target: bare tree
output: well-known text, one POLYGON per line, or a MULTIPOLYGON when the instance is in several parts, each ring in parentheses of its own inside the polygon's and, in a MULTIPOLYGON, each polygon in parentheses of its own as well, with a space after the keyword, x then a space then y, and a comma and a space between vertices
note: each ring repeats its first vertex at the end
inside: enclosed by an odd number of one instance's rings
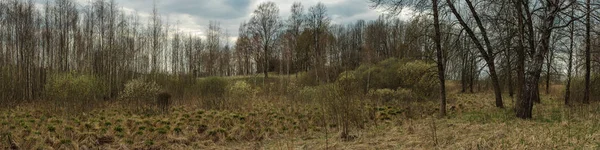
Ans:
POLYGON ((253 13, 249 24, 250 28, 256 35, 260 40, 264 55, 263 62, 265 67, 263 69, 264 77, 268 79, 269 63, 269 58, 270 48, 272 48, 275 41, 278 35, 277 35, 282 25, 280 21, 279 12, 278 8, 274 2, 264 2, 266 3, 261 3, 253 13))
POLYGON ((220 27, 219 23, 216 21, 211 21, 207 30, 206 47, 205 47, 207 51, 204 57, 202 58, 205 58, 205 71, 209 76, 213 76, 217 75, 217 66, 218 54, 217 54, 221 48, 221 42, 222 30, 220 27))
POLYGON ((591 56, 591 17, 592 13, 591 4, 590 0, 586 0, 585 7, 586 7, 585 11, 586 15, 585 28, 585 81, 584 79, 585 84, 585 88, 583 100, 584 103, 589 104, 590 98, 590 88, 591 60, 590 62, 591 56))
POLYGON ((151 72, 156 74, 159 70, 159 61, 158 61, 161 49, 161 44, 160 39, 162 31, 162 23, 160 17, 160 15, 157 8, 156 0, 154 0, 153 3, 153 9, 151 23, 148 27, 150 28, 151 46, 151 72))
MULTIPOLYGON (((567 74, 567 78, 565 87, 564 100, 565 105, 569 106, 570 104, 571 88, 571 84, 573 65, 573 60, 574 46, 574 42, 575 34, 574 36, 575 30, 575 23, 572 23, 569 28, 569 46, 568 51, 567 74)), ((575 14, 575 7, 574 5, 571 9, 570 16, 571 14, 571 19, 575 19, 573 17, 575 14)))
POLYGON ((567 26, 575 20, 567 21, 566 25, 554 25, 557 20, 561 12, 573 5, 575 2, 563 0, 540 1, 540 11, 541 15, 539 23, 539 33, 535 33, 533 29, 533 21, 531 18, 530 2, 523 0, 515 0, 514 4, 517 11, 519 31, 520 41, 524 41, 527 36, 529 36, 530 46, 528 52, 520 46, 518 54, 519 55, 518 80, 521 84, 519 95, 515 108, 517 117, 525 119, 532 117, 533 102, 539 101, 539 82, 545 55, 546 57, 550 49, 550 42, 553 31, 555 29, 567 26), (532 34, 539 34, 539 44, 535 48, 532 43, 535 39, 532 38, 532 34), (525 35, 525 31, 529 31, 529 35, 525 35), (525 58, 529 58, 532 59, 526 62, 525 58))
MULTIPOLYGON (((299 2, 295 2, 292 6, 291 10, 291 14, 287 21, 288 25, 287 24, 288 31, 291 35, 289 36, 290 50, 290 54, 293 54, 292 58, 296 61, 300 59, 300 56, 298 48, 298 41, 302 32, 303 32, 302 28, 304 24, 304 9, 303 5, 299 2)), ((287 72, 290 73, 290 63, 288 63, 287 72)), ((293 63, 297 68, 300 64, 293 63)))
POLYGON ((314 55, 312 56, 313 60, 313 67, 315 74, 315 81, 320 82, 324 79, 319 78, 323 75, 319 75, 323 68, 324 59, 323 57, 325 56, 322 44, 323 40, 321 40, 329 25, 330 19, 327 14, 327 8, 323 3, 319 3, 314 6, 310 7, 308 13, 306 17, 306 23, 307 27, 311 30, 312 34, 312 51, 314 55))
POLYGON ((494 89, 495 96, 496 102, 496 107, 502 108, 504 107, 502 99, 501 91, 498 77, 497 76, 495 62, 495 52, 489 39, 486 28, 481 20, 479 14, 470 0, 465 0, 470 12, 476 23, 476 28, 480 31, 480 36, 478 36, 470 25, 466 23, 466 22, 456 8, 455 4, 450 0, 446 0, 447 3, 455 17, 467 34, 471 39, 471 40, 479 51, 484 60, 486 61, 494 89), (481 37, 484 42, 482 43, 480 39, 481 37))

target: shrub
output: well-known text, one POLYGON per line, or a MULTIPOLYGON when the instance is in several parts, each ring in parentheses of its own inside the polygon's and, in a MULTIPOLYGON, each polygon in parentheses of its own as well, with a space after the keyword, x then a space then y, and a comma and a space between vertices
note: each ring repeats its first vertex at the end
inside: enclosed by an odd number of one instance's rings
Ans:
POLYGON ((222 97, 224 96, 227 90, 227 82, 224 78, 218 77, 210 77, 199 80, 197 86, 200 93, 201 94, 205 96, 222 97))
POLYGON ((229 96, 233 98, 245 98, 252 97, 255 93, 253 92, 255 92, 252 88, 247 82, 243 81, 236 81, 233 85, 229 86, 227 90, 228 96, 229 96))
POLYGON ((15 87, 13 82, 15 81, 14 78, 12 78, 7 70, 7 69, 0 67, 0 97, 7 99, 12 99, 13 93, 17 93, 13 90, 17 89, 19 89, 15 87))
POLYGON ((119 95, 120 95, 120 99, 127 100, 143 100, 148 101, 153 100, 156 95, 159 91, 160 89, 157 83, 155 82, 149 81, 144 78, 139 78, 131 80, 125 84, 125 88, 124 89, 119 95))
POLYGON ((303 86, 314 86, 318 85, 318 83, 315 78, 315 75, 313 71, 308 71, 310 72, 303 72, 299 73, 297 81, 298 85, 303 86))
POLYGON ((412 90, 403 88, 398 88, 397 90, 387 89, 378 89, 370 90, 368 94, 367 95, 373 98, 382 102, 391 102, 396 100, 403 101, 409 101, 414 99, 415 95, 412 90))
MULTIPOLYGON (((156 82, 150 81, 145 78, 138 78, 130 80, 126 83, 124 88, 119 95, 119 99, 129 104, 129 105, 133 105, 136 111, 142 111, 142 109, 147 108, 144 106, 151 106, 156 103, 155 98, 160 90, 159 86, 156 82)), ((150 110, 145 110, 148 111, 150 110)))
POLYGON ((399 89, 410 90, 413 95, 417 98, 426 99, 437 96, 437 92, 431 92, 436 90, 439 86, 436 79, 437 79, 435 70, 431 69, 435 67, 434 64, 422 61, 416 61, 400 60, 393 58, 391 58, 375 64, 366 64, 362 65, 355 70, 343 73, 339 76, 337 81, 343 89, 358 89, 368 94, 370 90, 385 89, 389 89, 389 91, 395 91, 392 89, 399 89))
POLYGON ((440 93, 436 92, 439 88, 439 84, 437 78, 437 72, 431 69, 435 67, 434 64, 421 61, 414 61, 406 63, 402 68, 398 68, 399 76, 403 77, 401 81, 402 85, 401 84, 400 88, 411 89, 418 98, 425 99, 436 97, 440 93))
MULTIPOLYGON (((57 74, 50 76, 50 77, 44 88, 45 93, 48 98, 63 105, 68 104, 76 105, 91 104, 90 101, 94 101, 100 99, 105 95, 107 90, 102 86, 102 82, 97 78, 93 76, 87 75, 80 75, 73 73, 65 73, 63 74, 57 74)), ((90 108, 92 106, 84 105, 84 109, 90 108)))
POLYGON ((183 98, 186 96, 193 96, 195 91, 190 91, 192 87, 195 83, 194 81, 194 77, 193 77, 189 75, 164 75, 160 74, 155 77, 154 78, 157 84, 164 90, 169 92, 173 97, 174 98, 183 98))
POLYGON ((313 69, 308 71, 309 72, 303 72, 299 74, 299 77, 297 81, 298 85, 303 86, 316 86, 321 84, 322 83, 327 83, 336 81, 336 77, 340 76, 341 70, 335 67, 325 67, 318 70, 313 69))
POLYGON ((396 98, 401 101, 408 101, 413 100, 415 99, 415 95, 412 90, 403 88, 399 88, 395 91, 396 95, 396 98))
POLYGON ((329 120, 323 125, 330 126, 340 126, 341 131, 341 135, 340 137, 344 140, 350 140, 354 137, 350 133, 352 129, 357 128, 363 128, 364 124, 368 117, 368 114, 364 111, 366 108, 360 97, 354 94, 347 94, 348 91, 342 88, 340 84, 327 84, 325 85, 305 89, 305 93, 315 93, 310 96, 317 101, 321 107, 323 107, 325 115, 321 120, 329 120))
POLYGON ((306 102, 310 102, 318 98, 319 97, 318 93, 319 94, 316 88, 308 86, 304 86, 298 93, 298 98, 303 101, 306 102))
POLYGON ((241 81, 237 81, 233 84, 227 87, 226 95, 227 99, 225 102, 224 106, 227 106, 228 109, 234 109, 241 108, 241 106, 245 106, 244 104, 246 103, 248 99, 250 99, 255 96, 258 92, 258 90, 254 90, 246 81, 240 80, 241 81))
POLYGON ((165 92, 162 92, 158 94, 156 98, 157 102, 157 105, 160 110, 164 113, 164 112, 168 112, 170 106, 172 102, 171 103, 171 99, 170 101, 171 95, 169 93, 165 92))
POLYGON ((218 77, 206 77, 208 78, 201 79, 196 86, 196 88, 201 95, 203 99, 202 103, 203 103, 205 107, 209 108, 220 108, 222 105, 227 89, 228 82, 224 78, 218 77))
POLYGON ((395 90, 387 89, 376 89, 374 90, 370 90, 368 94, 368 95, 377 99, 384 102, 388 102, 392 100, 396 97, 397 97, 397 94, 395 90))
POLYGON ((361 86, 360 81, 354 71, 347 71, 342 73, 341 73, 336 82, 337 85, 342 89, 341 91, 343 95, 351 95, 355 94, 360 93, 361 86))
MULTIPOLYGON (((571 96, 570 100, 576 102, 583 102, 583 100, 585 89, 585 79, 583 78, 574 78, 572 79, 571 90, 571 96)), ((595 74, 590 77, 590 101, 599 101, 600 99, 600 92, 593 92, 595 91, 599 91, 600 89, 600 74, 595 74)), ((541 87, 540 90, 542 89, 541 87)))

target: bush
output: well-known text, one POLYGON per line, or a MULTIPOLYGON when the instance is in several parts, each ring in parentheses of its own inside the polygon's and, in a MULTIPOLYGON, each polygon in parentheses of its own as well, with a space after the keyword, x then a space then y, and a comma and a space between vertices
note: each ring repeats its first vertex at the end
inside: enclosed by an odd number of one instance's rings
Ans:
POLYGON ((316 88, 315 87, 305 86, 298 92, 298 98, 303 101, 306 102, 311 102, 319 97, 319 94, 316 88))
POLYGON ((325 117, 323 118, 316 118, 317 121, 324 121, 317 124, 325 126, 341 126, 341 137, 345 140, 351 139, 350 131, 355 128, 363 128, 368 116, 368 114, 364 111, 366 108, 360 97, 354 94, 345 94, 347 91, 342 88, 339 84, 327 84, 313 87, 305 87, 299 92, 300 96, 303 100, 313 104, 318 107, 320 107, 318 111, 322 110, 324 115, 315 117, 325 117))
POLYGON ((233 85, 229 86, 227 90, 228 96, 231 96, 229 97, 239 99, 251 97, 255 94, 255 92, 252 88, 247 82, 243 81, 236 81, 233 85))
POLYGON ((392 100, 399 95, 394 91, 396 90, 386 89, 378 89, 374 90, 370 90, 368 94, 368 96, 370 96, 380 100, 380 101, 387 102, 391 101, 392 100))
POLYGON ((224 78, 218 77, 210 77, 203 79, 199 80, 198 84, 197 84, 199 92, 204 96, 221 97, 225 96, 224 95, 227 90, 227 86, 228 82, 224 78))
POLYGON ((195 89, 197 89, 203 99, 202 104, 203 102, 204 106, 210 109, 213 108, 220 108, 222 105, 227 89, 228 82, 224 78, 218 77, 209 77, 199 80, 198 84, 197 84, 195 89))
POLYGON ((438 94, 439 85, 436 71, 431 69, 436 67, 433 63, 428 63, 421 61, 412 61, 414 62, 409 62, 405 64, 405 65, 398 69, 399 76, 404 78, 401 79, 401 86, 396 88, 411 89, 418 98, 425 99, 437 97, 439 93, 438 94))
POLYGON ((182 99, 188 98, 185 96, 194 96, 194 93, 198 92, 197 91, 193 91, 192 87, 195 83, 193 82, 195 78, 189 75, 167 75, 159 74, 155 77, 153 77, 154 81, 164 90, 169 92, 173 97, 173 98, 182 99))
POLYGON ((129 100, 153 100, 160 90, 160 88, 156 82, 149 81, 143 78, 139 78, 131 80, 125 84, 125 88, 124 89, 119 95, 120 95, 120 99, 129 100))
MULTIPOLYGON (((574 78, 572 79, 571 90, 571 96, 570 100, 576 102, 583 102, 583 100, 585 89, 585 79, 583 78, 574 78)), ((595 91, 599 91, 600 89, 600 74, 595 74, 590 77, 590 101, 600 101, 600 92, 593 92, 595 91)), ((542 88, 539 89, 542 90, 542 88)))
POLYGON ((341 91, 343 95, 353 95, 359 93, 360 93, 361 86, 360 81, 354 71, 347 71, 342 73, 341 73, 336 82, 337 85, 342 89, 341 91))
POLYGON ((299 77, 297 81, 298 85, 303 86, 315 86, 319 85, 323 83, 327 83, 336 81, 336 78, 342 73, 340 69, 333 67, 325 67, 318 70, 313 69, 307 72, 303 72, 299 73, 299 77), (317 75, 318 72, 318 77, 317 75))
POLYGON ((307 72, 303 72, 299 73, 297 81, 298 85, 303 86, 314 86, 318 85, 318 83, 315 78, 315 74, 314 71, 311 71, 307 72))
POLYGON ((367 95, 373 98, 382 102, 391 102, 396 100, 401 101, 409 101, 415 99, 414 93, 409 89, 400 88, 396 90, 388 89, 380 89, 370 90, 368 94, 367 95))
POLYGON ((250 84, 249 84, 245 81, 236 81, 235 83, 227 87, 227 97, 226 104, 224 104, 225 107, 226 105, 228 109, 238 109, 243 107, 241 106, 247 106, 244 104, 247 104, 248 100, 253 98, 258 92, 258 89, 256 90, 253 89, 250 84))
POLYGON ((399 88, 395 91, 397 97, 396 98, 397 100, 404 101, 408 101, 413 100, 415 99, 415 95, 413 91, 409 89, 399 88))
POLYGON ((394 58, 390 58, 373 65, 369 64, 362 65, 354 71, 348 71, 341 74, 338 78, 337 83, 340 84, 341 88, 348 89, 355 89, 362 90, 363 93, 368 93, 372 90, 376 91, 379 89, 388 89, 379 92, 387 91, 389 93, 395 89, 409 90, 409 98, 413 98, 428 99, 437 96, 437 92, 433 92, 440 86, 437 82, 437 73, 430 68, 435 68, 434 64, 421 61, 417 61, 399 60, 394 58))
MULTIPOLYGON (((48 98, 62 105, 67 104, 91 104, 90 101, 94 101, 103 98, 106 94, 107 89, 103 87, 101 81, 95 77, 90 75, 80 75, 73 73, 65 73, 63 74, 58 74, 50 76, 50 77, 44 88, 45 93, 48 98)), ((90 108, 92 106, 85 105, 84 109, 90 108)))
MULTIPOLYGON (((0 97, 4 98, 6 100, 13 99, 13 93, 15 93, 15 91, 14 90, 18 88, 14 87, 13 80, 10 79, 13 79, 9 74, 7 70, 1 67, 0 68, 0 97)), ((6 103, 5 101, 4 103, 6 103)))

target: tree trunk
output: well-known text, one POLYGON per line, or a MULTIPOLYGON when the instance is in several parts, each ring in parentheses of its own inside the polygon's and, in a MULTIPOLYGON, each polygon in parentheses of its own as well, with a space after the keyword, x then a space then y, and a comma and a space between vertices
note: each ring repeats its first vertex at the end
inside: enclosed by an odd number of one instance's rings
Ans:
MULTIPOLYGON (((574 27, 575 29, 574 23, 572 23, 570 29, 569 38, 570 42, 569 47, 568 66, 567 75, 567 82, 565 86, 565 90, 564 101, 565 105, 569 106, 570 105, 569 101, 571 93, 571 85, 572 67, 574 42, 574 27)), ((574 8, 572 5, 571 16, 574 16, 574 8)))
POLYGON ((268 41, 264 46, 264 54, 265 52, 264 56, 265 54, 264 59, 264 65, 265 63, 263 70, 264 75, 265 79, 268 78, 268 71, 269 63, 268 58, 269 60, 268 55, 268 43, 269 45, 268 41))
POLYGON ((546 59, 547 61, 546 70, 547 68, 546 73, 546 85, 545 85, 546 94, 550 94, 550 79, 551 75, 550 72, 551 74, 550 68, 551 70, 551 65, 552 61, 551 60, 552 58, 550 52, 547 59, 546 59))
POLYGON ((517 71, 518 95, 517 100, 515 104, 515 110, 517 117, 524 118, 531 118, 531 113, 532 105, 530 99, 525 98, 525 86, 527 85, 525 82, 525 48, 524 50, 525 31, 524 18, 522 17, 523 13, 522 4, 521 6, 522 0, 514 0, 514 4, 517 11, 518 33, 518 46, 516 51, 518 56, 517 65, 517 71))
MULTIPOLYGON (((545 11, 549 13, 542 19, 541 25, 541 34, 540 39, 541 41, 538 49, 533 55, 532 61, 526 70, 526 79, 522 90, 522 94, 518 103, 518 107, 516 108, 516 112, 517 117, 524 119, 532 118, 532 113, 533 105, 532 101, 540 101, 539 92, 539 81, 542 68, 544 60, 544 56, 549 52, 550 40, 554 24, 555 18, 559 12, 558 4, 554 3, 549 3, 545 11)), ((519 19, 519 25, 521 22, 519 19)), ((517 8, 520 9, 520 7, 517 8)))
MULTIPOLYGON (((512 97, 514 96, 513 80, 512 71, 512 65, 510 53, 506 52, 507 61, 507 65, 506 66, 508 71, 507 74, 508 88, 509 92, 509 96, 512 97)), ((506 50, 509 51, 509 49, 506 50)))
POLYGON ((585 49, 585 89, 583 102, 586 104, 589 104, 590 98, 590 76, 591 68, 590 57, 591 38, 590 40, 591 24, 591 13, 590 0, 586 0, 586 29, 585 40, 586 44, 585 49))
POLYGON ((493 87, 495 95, 495 99, 496 107, 501 108, 503 108, 503 102, 501 94, 501 90, 499 82, 499 79, 496 73, 495 66, 493 60, 492 60, 488 62, 488 67, 490 72, 490 76, 492 80, 493 87))
POLYGON ((438 73, 440 84, 440 116, 445 116, 446 114, 446 99, 445 80, 445 71, 443 63, 443 58, 442 54, 443 54, 441 46, 441 38, 439 18, 438 11, 438 1, 436 0, 432 0, 433 13, 434 19, 435 36, 434 39, 436 47, 437 59, 437 63, 438 73))

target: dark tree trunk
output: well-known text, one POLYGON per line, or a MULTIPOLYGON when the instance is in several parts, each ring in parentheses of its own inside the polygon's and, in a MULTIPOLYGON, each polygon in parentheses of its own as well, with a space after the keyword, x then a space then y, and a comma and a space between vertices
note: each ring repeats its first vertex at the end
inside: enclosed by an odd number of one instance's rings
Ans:
MULTIPOLYGON (((567 82, 565 86, 565 90, 564 101, 565 105, 569 106, 570 105, 569 98, 570 100, 571 90, 571 85, 572 67, 574 42, 574 27, 575 29, 574 23, 572 23, 570 29, 569 38, 570 42, 569 47, 568 66, 567 75, 567 82)), ((575 12, 574 8, 572 5, 571 15, 574 16, 574 12, 575 12)))
POLYGON ((525 29, 524 20, 522 16, 523 15, 522 2, 521 0, 514 0, 514 4, 517 11, 518 33, 518 46, 516 51, 518 56, 517 65, 517 71, 518 95, 517 100, 515 104, 515 110, 517 117, 524 118, 530 118, 532 105, 530 99, 525 98, 525 85, 527 85, 525 82, 525 51, 524 47, 525 33, 525 29))
POLYGON ((510 51, 510 49, 507 49, 506 56, 507 62, 506 69, 508 70, 507 73, 507 79, 508 83, 507 84, 509 92, 509 96, 512 97, 514 96, 513 80, 512 71, 512 65, 510 53, 507 51, 510 51))
POLYGON ((264 56, 265 54, 264 59, 264 65, 265 67, 263 69, 264 77, 265 79, 268 78, 269 60, 268 62, 269 58, 268 57, 268 43, 269 45, 268 41, 264 46, 264 54, 265 52, 264 56))
POLYGON ((550 68, 551 70, 551 54, 550 54, 547 59, 546 78, 546 84, 545 86, 546 94, 550 94, 550 85, 551 73, 550 68))
MULTIPOLYGON (((544 56, 546 56, 549 51, 550 45, 550 39, 554 26, 553 26, 555 19, 559 12, 558 3, 554 2, 550 2, 546 8, 545 12, 547 12, 541 23, 541 34, 540 38, 541 42, 537 51, 532 51, 533 53, 532 61, 526 69, 526 78, 524 87, 523 85, 522 94, 516 108, 516 116, 523 119, 527 119, 532 118, 532 113, 533 105, 532 101, 540 101, 539 92, 539 82, 543 64, 544 60, 544 56)), ((519 25, 521 25, 521 21, 519 18, 519 25)), ((521 9, 520 6, 516 8, 521 9)), ((519 9, 518 12, 522 12, 519 9)))
POLYGON ((583 101, 585 104, 589 104, 590 98, 590 76, 591 68, 590 57, 591 38, 590 40, 591 20, 591 13, 590 0, 586 0, 586 29, 585 40, 586 44, 585 49, 585 89, 583 101))
POLYGON ((469 89, 470 93, 474 93, 474 86, 476 78, 475 75, 477 70, 476 67, 476 61, 473 55, 470 55, 469 59, 470 61, 470 68, 468 76, 469 80, 469 89))
POLYGON ((502 108, 504 107, 503 104, 501 93, 501 87, 500 89, 499 79, 496 73, 496 72, 493 60, 488 62, 488 67, 490 72, 490 76, 492 80, 493 88, 494 86, 495 99, 496 107, 502 108))
POLYGON ((434 39, 436 47, 437 61, 438 75, 440 83, 440 116, 445 116, 446 114, 446 101, 445 80, 445 71, 443 61, 441 42, 440 27, 438 11, 438 1, 436 0, 432 0, 433 13, 434 19, 435 36, 434 39))

